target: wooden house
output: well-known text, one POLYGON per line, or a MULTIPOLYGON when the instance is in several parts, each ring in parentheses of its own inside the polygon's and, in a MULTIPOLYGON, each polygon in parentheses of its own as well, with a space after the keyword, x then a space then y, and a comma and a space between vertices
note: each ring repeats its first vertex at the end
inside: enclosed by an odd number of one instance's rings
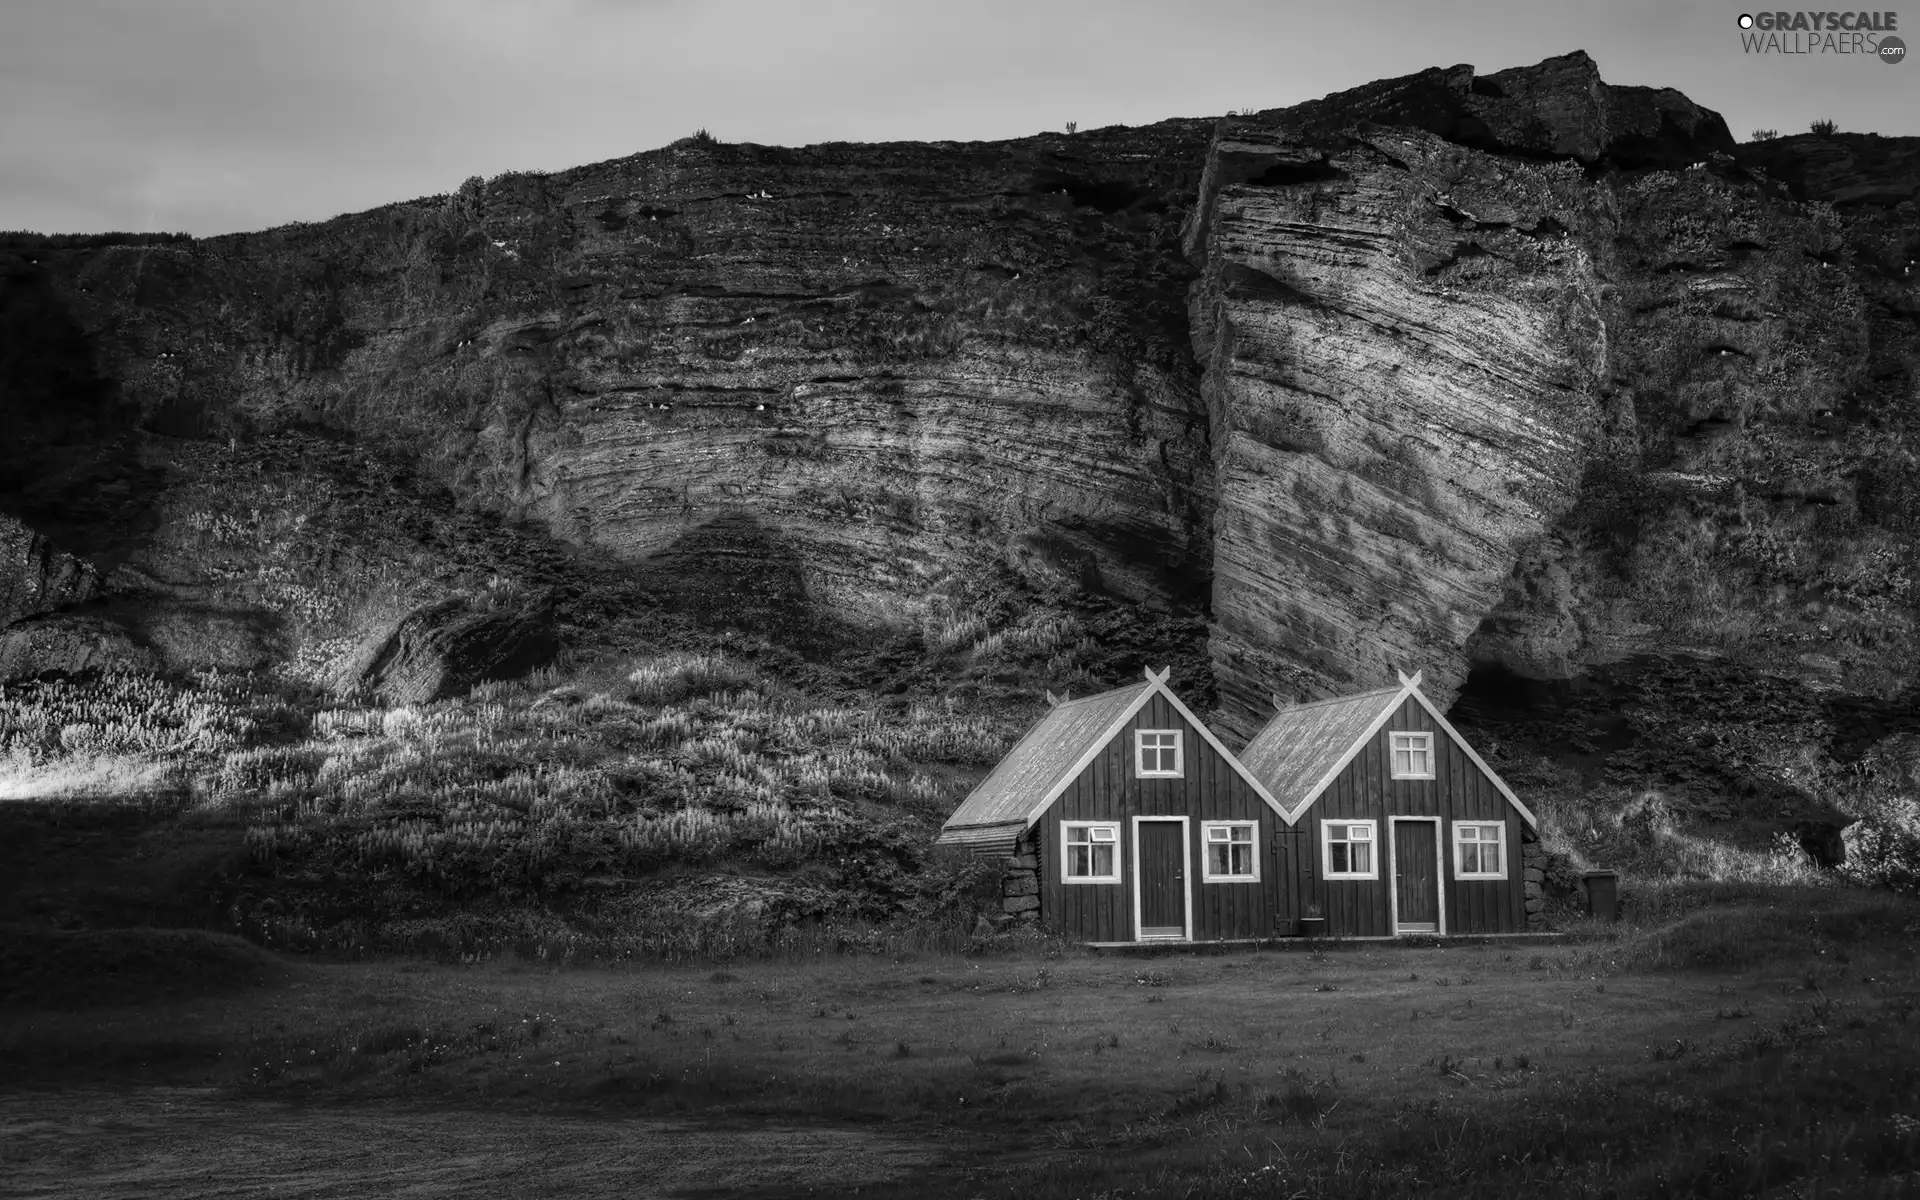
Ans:
POLYGON ((1418 672, 1395 687, 1284 708, 1242 751, 1239 759, 1288 813, 1271 869, 1288 881, 1276 922, 1284 927, 1304 916, 1322 916, 1328 936, 1383 937, 1412 933, 1491 934, 1523 932, 1538 922, 1540 853, 1533 814, 1420 691, 1418 672))
POLYGON ((1287 884, 1270 854, 1277 832, 1290 824, 1279 802, 1167 687, 1168 670, 1146 671, 1144 681, 1082 699, 1061 701, 1011 750, 947 821, 937 842, 1010 858, 1007 911, 1095 944, 1243 939, 1271 936, 1287 884))

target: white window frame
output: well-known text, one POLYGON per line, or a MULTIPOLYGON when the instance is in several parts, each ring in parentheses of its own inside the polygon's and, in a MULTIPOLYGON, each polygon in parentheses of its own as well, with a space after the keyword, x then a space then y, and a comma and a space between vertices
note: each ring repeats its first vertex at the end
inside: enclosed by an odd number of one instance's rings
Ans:
POLYGON ((1379 822, 1374 819, 1325 819, 1321 821, 1322 864, 1322 878, 1326 880, 1379 880, 1381 849, 1378 836, 1379 822), (1337 825, 1345 827, 1364 826, 1369 830, 1367 843, 1370 847, 1370 869, 1366 872, 1335 872, 1331 863, 1332 827, 1337 825))
POLYGON ((1063 820, 1059 825, 1061 849, 1061 879, 1063 884, 1071 885, 1088 884, 1116 884, 1122 881, 1122 844, 1120 840, 1121 823, 1116 821, 1085 821, 1063 820), (1112 873, 1105 875, 1073 875, 1070 870, 1072 845, 1103 844, 1112 848, 1112 873), (1108 836, 1104 838, 1089 836, 1088 841, 1074 842, 1070 837, 1070 830, 1106 831, 1108 836))
POLYGON ((1429 732, 1405 731, 1393 731, 1389 733, 1390 775, 1392 779, 1434 779, 1434 735, 1429 732), (1423 754, 1427 768, 1426 772, 1400 771, 1399 754, 1403 752, 1423 754))
POLYGON ((1462 880, 1505 880, 1509 878, 1509 852, 1506 835, 1506 822, 1498 820, 1454 820, 1452 824, 1454 878, 1462 880), (1500 869, 1496 872, 1479 871, 1469 872, 1464 869, 1464 847, 1467 843, 1462 836, 1463 831, 1470 828, 1475 829, 1491 828, 1498 831, 1497 842, 1491 843, 1477 840, 1476 845, 1497 844, 1500 849, 1500 869))
MULTIPOLYGON (((1226 821, 1202 821, 1202 878, 1204 883, 1256 883, 1260 881, 1260 851, 1259 822, 1242 820, 1226 821), (1231 831, 1241 829, 1250 831, 1247 841, 1242 843, 1228 841, 1222 844, 1243 844, 1249 846, 1250 874, 1215 874, 1211 869, 1210 846, 1215 843, 1214 830, 1226 830, 1231 839, 1231 831)), ((1232 854, 1227 856, 1231 864, 1232 854)))
MULTIPOLYGON (((1134 765, 1136 778, 1184 778, 1184 742, 1183 731, 1178 729, 1140 729, 1135 731, 1135 743, 1134 765), (1172 770, 1147 770, 1144 765, 1145 739, 1150 735, 1167 735, 1173 738, 1174 766, 1172 770)), ((1166 747, 1157 745, 1156 750, 1166 747)))

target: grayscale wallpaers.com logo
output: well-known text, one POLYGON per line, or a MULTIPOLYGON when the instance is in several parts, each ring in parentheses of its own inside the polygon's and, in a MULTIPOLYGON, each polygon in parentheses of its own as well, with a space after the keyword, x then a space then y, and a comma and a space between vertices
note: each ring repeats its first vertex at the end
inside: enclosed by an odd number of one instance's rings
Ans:
POLYGON ((1843 54, 1877 58, 1881 62, 1895 64, 1905 61, 1906 49, 1904 41, 1894 34, 1897 29, 1897 12, 1766 12, 1740 15, 1737 20, 1746 54, 1843 54))

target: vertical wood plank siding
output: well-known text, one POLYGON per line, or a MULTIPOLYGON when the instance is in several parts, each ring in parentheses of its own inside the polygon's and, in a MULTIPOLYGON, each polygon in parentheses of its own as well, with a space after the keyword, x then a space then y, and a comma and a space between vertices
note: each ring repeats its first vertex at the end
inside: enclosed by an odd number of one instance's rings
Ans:
POLYGON ((1276 828, 1285 825, 1238 773, 1157 693, 1081 773, 1038 823, 1043 923, 1087 941, 1133 941, 1133 873, 1133 816, 1185 816, 1188 820, 1194 939, 1198 941, 1273 936, 1275 910, 1282 908, 1286 873, 1271 852, 1276 828), (1121 883, 1115 884, 1065 884, 1062 878, 1060 824, 1080 820, 1120 822, 1121 883), (1259 822, 1254 839, 1261 873, 1259 882, 1204 883, 1202 821, 1247 820, 1259 822), (1182 730, 1184 778, 1139 779, 1134 777, 1134 733, 1142 729, 1182 730))
POLYGON ((1389 816, 1441 816, 1442 896, 1448 933, 1518 932, 1525 930, 1524 885, 1518 854, 1523 822, 1483 772, 1440 730, 1418 703, 1409 698, 1310 808, 1296 835, 1279 839, 1289 852, 1296 893, 1286 915, 1299 916, 1309 898, 1320 900, 1330 935, 1373 936, 1390 934, 1389 816), (1380 878, 1375 881, 1327 881, 1320 878, 1322 823, 1343 817, 1378 821, 1375 844, 1380 878), (1497 881, 1455 880, 1452 822, 1459 819, 1504 822, 1507 879, 1497 881), (1434 780, 1391 779, 1391 732, 1433 733, 1434 780))

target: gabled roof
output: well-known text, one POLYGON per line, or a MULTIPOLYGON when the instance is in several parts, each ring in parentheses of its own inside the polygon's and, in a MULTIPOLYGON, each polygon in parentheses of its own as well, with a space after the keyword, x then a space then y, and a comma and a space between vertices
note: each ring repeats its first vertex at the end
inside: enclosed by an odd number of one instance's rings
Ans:
POLYGON ((1110 731, 1124 724, 1152 689, 1149 683, 1141 682, 1092 696, 1064 702, 1053 708, 1008 752, 946 822, 946 829, 1018 822, 1024 829, 1036 799, 1052 791, 1057 784, 1070 777, 1073 767, 1090 747, 1096 750, 1110 740, 1110 731))
POLYGON ((1283 820, 1286 810, 1260 782, 1165 685, 1170 667, 1156 675, 1148 668, 1143 682, 1057 705, 1037 723, 970 794, 944 825, 938 843, 996 845, 1029 828, 1155 694, 1160 694, 1283 820))
POLYGON ((1349 751, 1362 744, 1383 713, 1399 706, 1401 688, 1394 687, 1292 707, 1277 714, 1242 750, 1240 760, 1285 805, 1304 806, 1324 780, 1329 780, 1350 757, 1349 751))
POLYGON ((1538 826, 1535 816, 1419 690, 1420 671, 1410 677, 1399 673, 1400 686, 1291 707, 1278 713, 1242 751, 1241 761, 1284 804, 1292 804, 1286 819, 1293 824, 1353 760, 1409 697, 1416 701, 1530 825, 1538 826))

